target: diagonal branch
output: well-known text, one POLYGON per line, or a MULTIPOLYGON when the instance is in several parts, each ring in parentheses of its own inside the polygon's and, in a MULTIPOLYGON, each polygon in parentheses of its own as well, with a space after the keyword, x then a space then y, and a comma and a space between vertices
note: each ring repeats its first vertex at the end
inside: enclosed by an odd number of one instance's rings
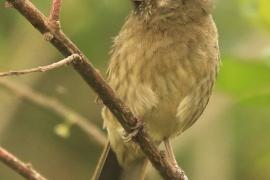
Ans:
POLYGON ((97 142, 99 144, 103 146, 105 146, 106 142, 107 142, 106 138, 102 132, 90 121, 83 117, 82 116, 66 106, 62 104, 58 101, 57 100, 37 92, 29 87, 15 83, 9 80, 0 79, 0 85, 3 86, 8 89, 12 92, 21 96, 31 101, 32 102, 49 109, 53 111, 64 118, 65 120, 71 124, 77 125, 79 127, 93 140, 97 142))
POLYGON ((34 68, 23 70, 16 71, 0 72, 0 77, 16 75, 23 75, 36 72, 44 72, 58 68, 64 65, 68 65, 72 62, 75 61, 80 60, 80 56, 76 54, 73 54, 62 60, 55 63, 53 63, 49 65, 44 66, 40 66, 36 68, 34 68))
POLYGON ((26 164, 22 162, 17 158, 9 152, 1 147, 0 148, 0 161, 1 161, 7 165, 9 167, 14 170, 19 174, 29 180, 47 180, 46 178, 41 175, 35 170, 33 168, 30 164, 26 164))
POLYGON ((53 36, 48 40, 65 56, 69 56, 73 54, 79 54, 81 57, 81 61, 77 61, 72 63, 73 67, 92 88, 98 94, 100 98, 103 102, 110 110, 115 116, 121 124, 128 134, 134 132, 134 129, 138 129, 138 133, 133 137, 134 142, 138 143, 141 148, 146 155, 154 166, 160 173, 165 179, 175 180, 174 179, 180 180, 184 180, 184 175, 182 172, 176 171, 166 158, 151 141, 147 133, 142 126, 139 125, 141 121, 136 117, 132 113, 128 107, 118 98, 115 95, 113 91, 101 76, 96 70, 86 57, 72 41, 60 30, 56 31, 50 26, 48 22, 48 18, 43 15, 29 0, 7 0, 16 9, 39 31, 43 34, 49 33, 53 36))

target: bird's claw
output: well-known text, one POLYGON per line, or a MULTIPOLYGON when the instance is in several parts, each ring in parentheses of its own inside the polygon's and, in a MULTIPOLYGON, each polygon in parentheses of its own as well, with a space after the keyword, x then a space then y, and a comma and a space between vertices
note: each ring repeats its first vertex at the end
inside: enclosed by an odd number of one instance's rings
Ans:
POLYGON ((136 125, 137 126, 135 126, 131 128, 132 130, 132 131, 128 133, 126 132, 124 133, 123 138, 123 139, 125 143, 129 143, 134 137, 136 137, 141 128, 143 127, 144 123, 140 121, 138 121, 136 125))
POLYGON ((138 133, 139 130, 137 129, 135 129, 130 133, 125 132, 123 136, 123 139, 125 143, 129 143, 138 133))

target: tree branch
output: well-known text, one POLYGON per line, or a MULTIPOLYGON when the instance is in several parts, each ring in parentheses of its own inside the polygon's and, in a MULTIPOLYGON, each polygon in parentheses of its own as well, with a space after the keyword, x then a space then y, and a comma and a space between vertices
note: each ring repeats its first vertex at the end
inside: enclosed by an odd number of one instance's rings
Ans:
POLYGON ((0 72, 0 77, 16 75, 23 75, 36 72, 44 72, 58 68, 64 65, 68 65, 72 62, 81 59, 79 55, 75 54, 73 54, 62 60, 55 63, 53 63, 49 65, 44 66, 40 66, 36 68, 34 68, 23 70, 16 71, 0 72))
POLYGON ((65 56, 69 56, 73 54, 78 54, 82 57, 81 61, 77 61, 72 63, 73 67, 92 88, 98 94, 100 98, 103 102, 110 110, 118 120, 121 124, 127 133, 132 133, 136 128, 139 132, 133 137, 134 142, 138 143, 143 151, 149 159, 153 165, 160 173, 164 178, 172 180, 176 179, 180 180, 184 180, 184 175, 182 172, 176 171, 166 158, 151 141, 147 133, 142 126, 139 125, 141 121, 136 117, 132 113, 128 107, 118 98, 115 95, 113 91, 101 76, 95 69, 86 57, 66 35, 61 31, 63 30, 55 31, 54 29, 48 22, 48 18, 43 15, 29 0, 7 0, 16 9, 38 30, 43 34, 50 33, 51 35, 50 42, 65 56))
POLYGON ((33 168, 30 164, 26 164, 22 162, 17 158, 9 152, 1 147, 0 148, 0 160, 4 163, 9 167, 24 177, 29 180, 47 180, 46 178, 41 175, 35 170, 33 168))
POLYGON ((104 135, 96 126, 96 125, 71 109, 62 104, 58 101, 57 100, 50 97, 37 92, 29 87, 15 83, 9 80, 0 79, 0 85, 4 86, 4 87, 9 89, 10 91, 23 97, 32 102, 49 109, 59 115, 65 120, 71 124, 77 125, 79 127, 88 135, 90 139, 95 141, 99 144, 103 146, 105 146, 107 139, 104 135))

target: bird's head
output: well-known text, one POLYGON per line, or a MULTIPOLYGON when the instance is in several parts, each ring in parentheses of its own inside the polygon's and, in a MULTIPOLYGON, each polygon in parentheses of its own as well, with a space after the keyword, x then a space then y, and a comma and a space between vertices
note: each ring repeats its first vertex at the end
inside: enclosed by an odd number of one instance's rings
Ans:
POLYGON ((184 21, 187 21, 201 15, 202 14, 207 14, 211 13, 212 7, 212 0, 131 0, 134 6, 134 13, 143 17, 150 18, 150 19, 155 18, 159 18, 164 20, 169 19, 176 19, 184 21))

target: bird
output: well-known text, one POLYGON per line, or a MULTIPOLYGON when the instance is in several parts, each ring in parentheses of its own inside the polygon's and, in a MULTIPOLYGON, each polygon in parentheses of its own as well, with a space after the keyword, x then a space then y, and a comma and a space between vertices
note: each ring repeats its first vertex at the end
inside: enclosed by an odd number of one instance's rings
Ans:
MULTIPOLYGON (((208 104, 221 62, 219 57, 218 34, 216 26, 212 16, 213 4, 212 0, 131 0, 133 7, 119 33, 114 40, 110 55, 110 59, 107 72, 107 81, 115 93, 131 110, 134 115, 143 121, 144 127, 150 138, 153 143, 158 146, 163 143, 169 160, 176 168, 177 164, 171 143, 171 139, 181 134, 195 123, 201 115, 208 104)), ((103 106, 102 115, 104 122, 104 126, 107 130, 109 141, 103 152, 92 180, 107 180, 144 179, 148 161, 138 145, 132 142, 126 142, 124 136, 126 132, 107 107, 103 106)))

